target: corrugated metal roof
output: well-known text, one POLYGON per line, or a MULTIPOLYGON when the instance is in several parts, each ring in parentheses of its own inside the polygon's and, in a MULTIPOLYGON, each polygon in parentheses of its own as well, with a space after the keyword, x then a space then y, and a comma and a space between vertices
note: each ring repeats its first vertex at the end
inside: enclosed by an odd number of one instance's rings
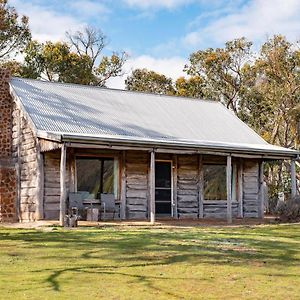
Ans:
POLYGON ((260 149, 264 151, 283 151, 290 152, 290 150, 270 145, 219 102, 158 95, 71 84, 63 84, 34 80, 14 78, 11 81, 11 86, 35 125, 38 131, 49 133, 81 137, 105 138, 127 140, 134 142, 151 142, 189 144, 193 146, 204 145, 220 146, 225 145, 239 148, 260 149))

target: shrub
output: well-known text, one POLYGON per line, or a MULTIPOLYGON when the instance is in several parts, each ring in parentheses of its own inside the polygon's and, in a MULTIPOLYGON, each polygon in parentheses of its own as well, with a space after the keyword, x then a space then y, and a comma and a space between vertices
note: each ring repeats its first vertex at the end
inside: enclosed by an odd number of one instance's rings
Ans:
POLYGON ((283 202, 281 201, 277 202, 276 213, 282 221, 300 221, 300 196, 296 196, 296 197, 288 199, 288 200, 283 202))

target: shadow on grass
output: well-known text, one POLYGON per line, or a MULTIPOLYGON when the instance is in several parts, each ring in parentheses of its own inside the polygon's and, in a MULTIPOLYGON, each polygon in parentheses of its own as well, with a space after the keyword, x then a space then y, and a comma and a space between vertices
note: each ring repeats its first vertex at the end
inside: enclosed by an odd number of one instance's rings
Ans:
MULTIPOLYGON (((52 272, 46 280, 51 286, 54 291, 60 291, 60 277, 64 274, 69 273, 86 274, 121 275, 146 284, 150 289, 157 290, 169 296, 180 298, 176 293, 161 289, 154 285, 155 280, 172 280, 189 279, 183 278, 135 274, 125 271, 140 267, 159 266, 169 266, 182 263, 193 265, 201 264, 216 265, 247 266, 258 262, 265 265, 282 268, 299 265, 300 227, 296 226, 285 227, 271 227, 230 228, 196 229, 178 229, 174 230, 164 229, 119 229, 114 228, 98 229, 59 230, 50 232, 45 232, 33 230, 6 230, 0 231, 0 242, 7 240, 22 243, 22 248, 40 248, 42 253, 55 250, 53 256, 45 255, 46 259, 64 260, 69 259, 76 259, 75 255, 60 254, 60 249, 79 251, 78 258, 85 261, 79 266, 56 269, 41 269, 32 272, 52 272), (109 260, 111 265, 102 265, 98 263, 91 265, 89 260, 109 260)), ((293 274, 285 274, 285 276, 297 276, 293 274)), ((196 280, 200 279, 192 277, 188 280, 196 280)), ((277 272, 274 276, 283 276, 277 272)))

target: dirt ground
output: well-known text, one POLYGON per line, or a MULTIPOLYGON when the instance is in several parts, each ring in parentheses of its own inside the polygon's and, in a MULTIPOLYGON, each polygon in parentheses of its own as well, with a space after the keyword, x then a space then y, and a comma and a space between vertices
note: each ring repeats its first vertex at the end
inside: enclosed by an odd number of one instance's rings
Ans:
MULTIPOLYGON (((157 228, 166 227, 186 227, 209 226, 237 226, 270 224, 279 223, 275 216, 266 215, 264 219, 233 219, 233 224, 228 224, 226 220, 210 219, 181 219, 177 220, 171 219, 157 219, 154 225, 147 221, 132 220, 128 221, 101 221, 97 222, 83 221, 79 221, 78 227, 96 227, 119 226, 125 226, 159 227, 157 228)), ((59 226, 59 222, 50 220, 41 220, 41 221, 17 223, 4 223, 0 224, 1 227, 12 228, 29 228, 52 227, 59 226)))

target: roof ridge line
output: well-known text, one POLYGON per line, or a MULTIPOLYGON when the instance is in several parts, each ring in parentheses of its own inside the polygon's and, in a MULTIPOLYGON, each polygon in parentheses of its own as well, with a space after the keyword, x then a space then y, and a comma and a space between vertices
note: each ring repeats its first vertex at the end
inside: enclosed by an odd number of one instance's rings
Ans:
POLYGON ((176 99, 178 99, 182 101, 198 101, 215 104, 220 103, 218 100, 207 99, 201 98, 186 97, 182 96, 172 95, 160 94, 147 92, 139 91, 134 91, 122 89, 115 88, 101 87, 102 86, 85 85, 76 83, 72 83, 54 82, 44 80, 28 78, 14 77, 12 77, 12 80, 29 81, 39 82, 43 84, 54 84, 66 86, 72 86, 78 88, 91 89, 89 88, 115 92, 130 93, 136 94, 147 95, 158 97, 166 97, 176 99))

